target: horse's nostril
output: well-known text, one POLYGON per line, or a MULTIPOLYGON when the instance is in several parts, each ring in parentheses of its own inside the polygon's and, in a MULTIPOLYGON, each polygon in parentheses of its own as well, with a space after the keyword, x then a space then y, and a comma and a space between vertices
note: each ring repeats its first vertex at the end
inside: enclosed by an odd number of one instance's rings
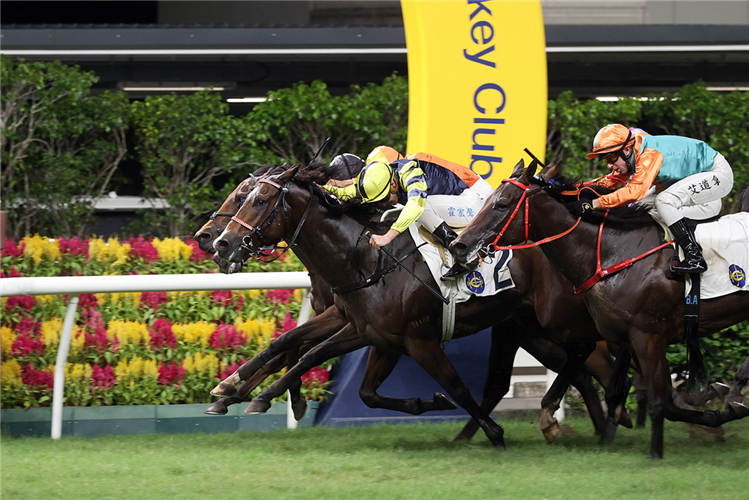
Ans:
POLYGON ((199 241, 204 241, 209 239, 210 237, 210 235, 205 232, 201 232, 195 235, 195 239, 199 241))
POLYGON ((224 239, 220 239, 214 242, 214 246, 218 249, 224 249, 228 248, 228 241, 227 243, 224 239))

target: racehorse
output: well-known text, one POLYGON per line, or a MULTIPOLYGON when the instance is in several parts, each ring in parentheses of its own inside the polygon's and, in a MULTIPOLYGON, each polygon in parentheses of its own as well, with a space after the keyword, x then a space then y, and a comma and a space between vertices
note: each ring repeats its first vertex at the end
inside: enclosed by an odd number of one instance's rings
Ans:
MULTIPOLYGON (((259 247, 271 245, 283 240, 296 245, 295 252, 309 270, 317 273, 336 289, 361 281, 362 270, 375 273, 389 267, 390 257, 362 243, 366 231, 384 228, 368 220, 365 209, 344 210, 326 205, 323 193, 313 185, 328 180, 320 165, 288 168, 284 173, 259 180, 257 185, 214 245, 221 257, 238 263, 257 253, 259 247)), ((408 354, 434 378, 481 426, 493 444, 503 445, 503 430, 489 418, 487 411, 476 403, 440 347, 441 335, 442 303, 412 277, 411 272, 427 283, 434 283, 431 273, 419 259, 407 259, 390 274, 366 286, 339 295, 357 332, 372 346, 369 363, 393 365, 401 354, 408 354)), ((579 335, 588 343, 587 354, 592 348, 592 343, 599 338, 589 318, 573 314, 575 307, 564 300, 548 300, 547 295, 565 287, 538 287, 527 297, 519 296, 514 308, 508 308, 509 297, 503 293, 491 298, 474 298, 456 306, 455 338, 469 335, 497 323, 504 316, 532 313, 536 321, 552 323, 567 315, 569 321, 560 323, 564 332, 579 335), (537 300, 535 311, 523 299, 537 300)), ((307 353, 293 369, 251 402, 249 410, 266 411, 271 399, 283 393, 289 377, 297 377, 310 368, 341 351, 333 336, 307 353)), ((391 243, 393 254, 407 255, 415 250, 413 240, 404 236, 391 243)), ((542 279, 540 273, 519 278, 518 282, 542 279)), ((580 364, 587 355, 577 357, 580 364)), ((571 293, 566 293, 567 298, 576 299, 571 293)), ((579 309, 585 310, 580 300, 579 309)))
MULTIPOLYGON (((237 374, 242 374, 242 385, 238 388, 230 381, 221 382, 213 394, 225 396, 211 405, 204 413, 222 415, 227 413, 229 405, 241 402, 269 375, 286 365, 291 368, 298 358, 295 348, 305 343, 305 348, 334 334, 348 322, 337 307, 325 308, 325 304, 333 305, 333 297, 327 285, 316 275, 312 275, 312 303, 319 316, 273 341, 271 345, 245 365, 237 374), (284 352, 288 357, 284 364, 284 352)), ((567 362, 567 354, 557 342, 538 336, 532 327, 522 330, 511 320, 493 328, 489 370, 482 405, 488 411, 495 407, 509 389, 513 358, 521 346, 553 371, 561 372, 567 362)), ((578 370, 573 376, 572 383, 580 392, 587 405, 597 433, 603 429, 603 417, 597 393, 591 383, 589 372, 595 373, 603 386, 607 386, 611 359, 603 342, 585 361, 586 371, 578 370)), ((228 219, 233 216, 257 181, 257 175, 265 173, 269 168, 264 167, 239 184, 209 221, 194 235, 203 251, 211 251, 214 240, 223 229, 216 220, 220 217, 228 219)), ((408 401, 380 400, 377 405, 374 400, 379 397, 374 390, 380 381, 372 377, 365 377, 376 385, 372 389, 365 384, 362 389, 362 399, 368 404, 416 414, 431 409, 449 409, 444 400, 436 395, 437 407, 417 399, 414 405, 408 401)), ((547 440, 552 441, 559 427, 553 415, 559 403, 552 395, 544 400, 541 423, 541 427, 547 440)), ((303 415, 307 405, 299 393, 299 384, 290 388, 292 408, 298 421, 303 415)), ((363 167, 363 162, 354 165, 350 159, 345 165, 341 164, 332 172, 334 176, 350 177, 363 167)), ((479 427, 471 420, 455 439, 470 439, 479 427)), ((224 272, 228 272, 229 263, 223 259, 214 257, 224 272)), ((630 426, 626 412, 622 417, 622 423, 630 426)), ((350 331, 354 338, 358 338, 356 331, 350 331)))
MULTIPOLYGON (((579 286, 595 275, 604 277, 582 294, 600 334, 607 340, 627 347, 633 354, 647 387, 648 409, 652 424, 650 458, 663 458, 663 418, 715 427, 749 415, 749 407, 731 400, 723 411, 697 411, 683 405, 674 405, 669 369, 665 355, 667 344, 681 341, 684 336, 684 281, 671 278, 669 264, 674 252, 669 247, 646 254, 662 244, 659 228, 641 208, 611 211, 612 218, 605 225, 577 220, 562 204, 577 187, 559 175, 557 165, 547 166, 535 178, 536 162, 526 169, 522 160, 516 166, 510 178, 503 181, 471 223, 451 245, 450 250, 459 262, 471 261, 482 250, 497 249, 494 241, 513 246, 524 241, 536 241, 549 259, 570 282, 579 286), (614 274, 606 275, 601 270, 601 262, 616 263, 644 255, 642 259, 614 274)), ((724 297, 701 301, 699 335, 706 335, 737 323, 749 316, 749 294, 738 291, 724 297)))

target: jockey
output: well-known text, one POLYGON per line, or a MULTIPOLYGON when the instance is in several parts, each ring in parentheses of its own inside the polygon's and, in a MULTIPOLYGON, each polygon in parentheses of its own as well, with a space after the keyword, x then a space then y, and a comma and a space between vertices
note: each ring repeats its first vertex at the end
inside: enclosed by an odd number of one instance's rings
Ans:
MULTIPOLYGON (((404 157, 394 149, 386 146, 380 146, 372 151, 366 161, 366 166, 356 178, 343 181, 329 181, 324 188, 342 199, 360 198, 363 203, 387 203, 393 205, 400 203, 405 206, 387 234, 371 236, 369 244, 377 249, 388 244, 417 220, 446 247, 458 236, 448 223, 458 226, 466 226, 478 212, 493 191, 491 185, 468 168, 425 153, 420 153, 404 157)), ((453 278, 467 271, 465 267, 457 263, 442 276, 443 280, 453 278)))
POLYGON ((578 217, 590 210, 614 208, 643 199, 652 185, 656 188, 655 206, 659 215, 669 227, 685 255, 684 260, 671 266, 672 272, 685 274, 705 272, 707 266, 692 230, 686 223, 685 218, 702 220, 718 215, 721 205, 721 199, 731 191, 733 184, 733 172, 725 158, 707 144, 699 140, 677 136, 654 136, 629 129, 620 124, 611 124, 602 128, 594 138, 592 151, 586 155, 590 158, 600 158, 613 172, 596 183, 600 186, 619 189, 590 202, 583 200, 567 205, 578 217))

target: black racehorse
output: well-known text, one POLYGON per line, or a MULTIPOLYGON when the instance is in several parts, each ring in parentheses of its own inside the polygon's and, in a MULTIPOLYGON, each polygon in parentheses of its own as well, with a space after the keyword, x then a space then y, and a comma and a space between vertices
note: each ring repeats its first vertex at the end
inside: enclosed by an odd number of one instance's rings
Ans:
MULTIPOLYGON (((392 265, 390 257, 366 245, 365 233, 370 230, 384 230, 383 226, 372 223, 366 208, 346 210, 325 204, 323 194, 314 184, 327 181, 328 175, 320 165, 288 168, 284 173, 261 179, 214 245, 221 257, 233 262, 240 262, 257 253, 258 248, 274 244, 282 239, 295 245, 295 252, 310 271, 319 275, 336 290, 362 280, 362 273, 373 276, 392 265)), ((404 263, 405 269, 398 267, 371 285, 339 294, 352 325, 364 341, 371 346, 369 366, 386 366, 381 373, 389 373, 400 355, 408 354, 439 382, 456 401, 471 414, 495 445, 503 445, 502 430, 488 416, 488 410, 477 405, 440 347, 442 304, 410 274, 415 273, 422 281, 434 283, 430 272, 420 259, 407 259, 404 263)), ((531 314, 541 326, 562 325, 557 333, 578 335, 586 342, 585 355, 575 357, 578 366, 584 361, 598 337, 587 314, 574 314, 575 309, 585 310, 581 301, 571 293, 568 285, 535 287, 535 292, 519 293, 515 302, 503 293, 491 298, 474 298, 457 306, 454 338, 471 334, 495 324, 513 314, 531 314), (525 300, 538 302, 529 307, 525 300)), ((251 402, 249 410, 266 411, 272 398, 283 393, 291 380, 322 361, 349 348, 336 340, 337 334, 308 352, 293 369, 251 402)), ((415 249, 412 238, 400 237, 393 242, 391 251, 402 256, 412 254, 415 249)), ((516 282, 530 284, 543 280, 542 268, 527 265, 525 277, 520 270, 516 282)))
MULTIPOLYGON (((521 160, 512 174, 494 193, 473 221, 449 247, 459 262, 471 261, 480 250, 491 244, 514 245, 527 240, 544 243, 541 247, 549 259, 571 283, 580 286, 597 274, 605 276, 582 294, 599 332, 608 340, 627 347, 641 370, 647 389, 649 414, 652 424, 650 457, 663 457, 663 418, 715 427, 727 422, 749 415, 749 408, 735 401, 729 401, 724 411, 697 411, 673 401, 669 367, 665 355, 667 344, 682 341, 684 334, 685 283, 670 276, 669 265, 674 250, 669 246, 647 254, 662 244, 659 228, 643 209, 633 208, 611 211, 612 218, 604 224, 581 221, 568 212, 563 203, 576 191, 576 186, 560 177, 557 166, 548 166, 536 177, 536 161, 527 169, 521 160), (642 255, 641 259, 608 276, 600 268, 634 258, 642 255)), ((721 330, 749 317, 749 293, 738 291, 724 297, 701 301, 699 334, 704 335, 721 330)))

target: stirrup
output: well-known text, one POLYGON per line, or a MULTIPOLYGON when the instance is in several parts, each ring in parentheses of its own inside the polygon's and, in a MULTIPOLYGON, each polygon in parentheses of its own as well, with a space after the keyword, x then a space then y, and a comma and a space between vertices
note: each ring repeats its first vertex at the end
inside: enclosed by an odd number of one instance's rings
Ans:
POLYGON ((703 273, 708 269, 707 264, 704 258, 700 258, 697 262, 688 262, 685 258, 685 260, 676 264, 672 264, 670 267, 671 273, 682 274, 699 274, 703 273))
POLYGON ((470 272, 470 269, 460 263, 455 262, 452 267, 441 276, 441 281, 446 281, 454 279, 466 273, 470 272))

